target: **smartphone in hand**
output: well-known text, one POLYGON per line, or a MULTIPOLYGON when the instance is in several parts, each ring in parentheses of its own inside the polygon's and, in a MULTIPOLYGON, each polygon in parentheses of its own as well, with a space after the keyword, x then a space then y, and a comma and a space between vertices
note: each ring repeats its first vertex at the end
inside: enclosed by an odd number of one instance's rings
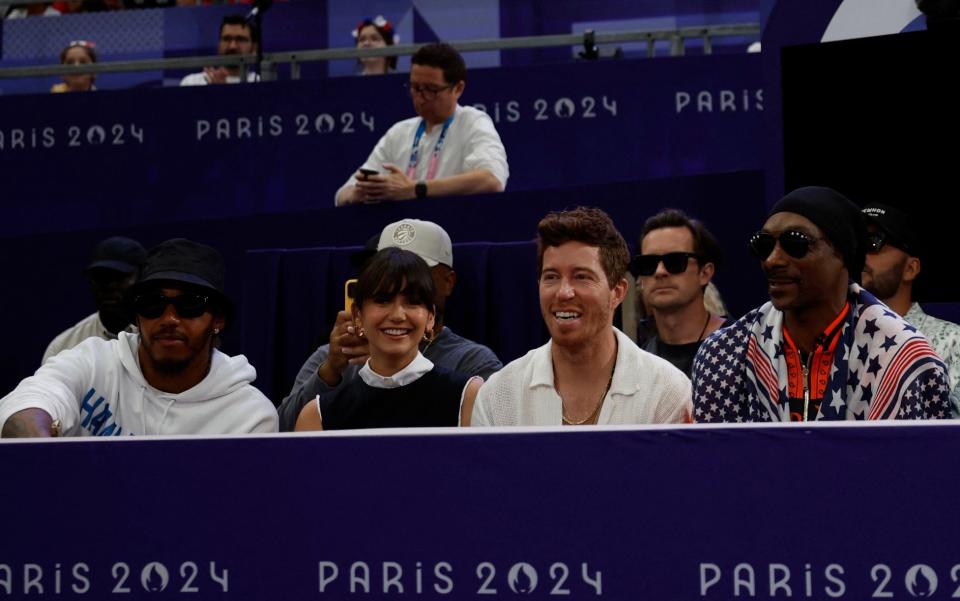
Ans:
POLYGON ((374 175, 379 175, 379 172, 376 170, 364 168, 360 168, 358 171, 363 175, 363 179, 366 180, 369 176, 374 175))
POLYGON ((348 314, 352 315, 352 310, 354 302, 355 293, 355 289, 358 279, 352 278, 347 280, 344 285, 344 309, 348 314))

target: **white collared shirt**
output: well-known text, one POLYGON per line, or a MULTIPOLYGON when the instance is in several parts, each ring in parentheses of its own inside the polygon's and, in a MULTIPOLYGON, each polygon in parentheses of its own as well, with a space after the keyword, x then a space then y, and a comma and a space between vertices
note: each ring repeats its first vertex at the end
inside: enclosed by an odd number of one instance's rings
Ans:
POLYGON ((369 358, 358 373, 361 378, 369 387, 384 389, 397 388, 413 383, 434 368, 434 364, 418 351, 416 357, 406 366, 392 376, 383 376, 375 372, 370 366, 369 358))
MULTIPOLYGON (((613 378, 597 420, 600 425, 687 423, 691 421, 692 399, 691 383, 685 374, 665 360, 641 349, 620 331, 614 328, 618 346, 613 378)), ((562 424, 563 403, 554 386, 551 341, 509 364, 502 370, 492 375, 487 383, 479 391, 472 414, 471 426, 527 426, 534 425, 553 426, 562 424)))

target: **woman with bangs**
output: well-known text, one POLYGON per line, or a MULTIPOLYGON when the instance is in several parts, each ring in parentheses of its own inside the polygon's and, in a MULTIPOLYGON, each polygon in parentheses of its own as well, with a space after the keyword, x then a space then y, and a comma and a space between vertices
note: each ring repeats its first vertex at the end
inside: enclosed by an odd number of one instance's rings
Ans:
POLYGON ((420 257, 409 251, 391 247, 377 252, 362 270, 357 282, 353 308, 353 314, 358 334, 369 341, 369 358, 357 377, 344 387, 308 403, 300 413, 295 427, 295 431, 401 427, 428 427, 468 425, 475 397, 483 382, 482 378, 436 368, 419 350, 420 341, 431 339, 434 320, 435 285, 430 269, 420 257))

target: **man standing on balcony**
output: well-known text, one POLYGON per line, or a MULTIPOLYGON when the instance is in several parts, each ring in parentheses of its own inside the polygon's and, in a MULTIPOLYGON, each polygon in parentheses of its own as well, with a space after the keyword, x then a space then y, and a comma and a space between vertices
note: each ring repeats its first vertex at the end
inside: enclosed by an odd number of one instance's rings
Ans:
POLYGON ((417 116, 394 124, 380 140, 364 164, 335 194, 336 206, 358 203, 500 192, 504 190, 509 174, 505 149, 490 117, 478 109, 458 105, 458 101, 465 88, 466 68, 463 59, 455 49, 447 44, 439 43, 424 46, 412 56, 409 89, 417 116))

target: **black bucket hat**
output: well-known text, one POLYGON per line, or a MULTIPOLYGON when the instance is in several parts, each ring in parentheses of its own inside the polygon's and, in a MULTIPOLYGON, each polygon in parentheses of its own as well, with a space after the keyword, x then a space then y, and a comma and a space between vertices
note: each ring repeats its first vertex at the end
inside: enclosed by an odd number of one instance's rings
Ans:
POLYGON ((224 259, 220 252, 209 246, 182 238, 178 238, 165 241, 150 249, 137 282, 129 291, 130 300, 145 290, 161 287, 165 283, 179 284, 208 293, 219 302, 226 314, 228 322, 232 321, 235 309, 233 304, 226 295, 224 286, 225 276, 224 259))

